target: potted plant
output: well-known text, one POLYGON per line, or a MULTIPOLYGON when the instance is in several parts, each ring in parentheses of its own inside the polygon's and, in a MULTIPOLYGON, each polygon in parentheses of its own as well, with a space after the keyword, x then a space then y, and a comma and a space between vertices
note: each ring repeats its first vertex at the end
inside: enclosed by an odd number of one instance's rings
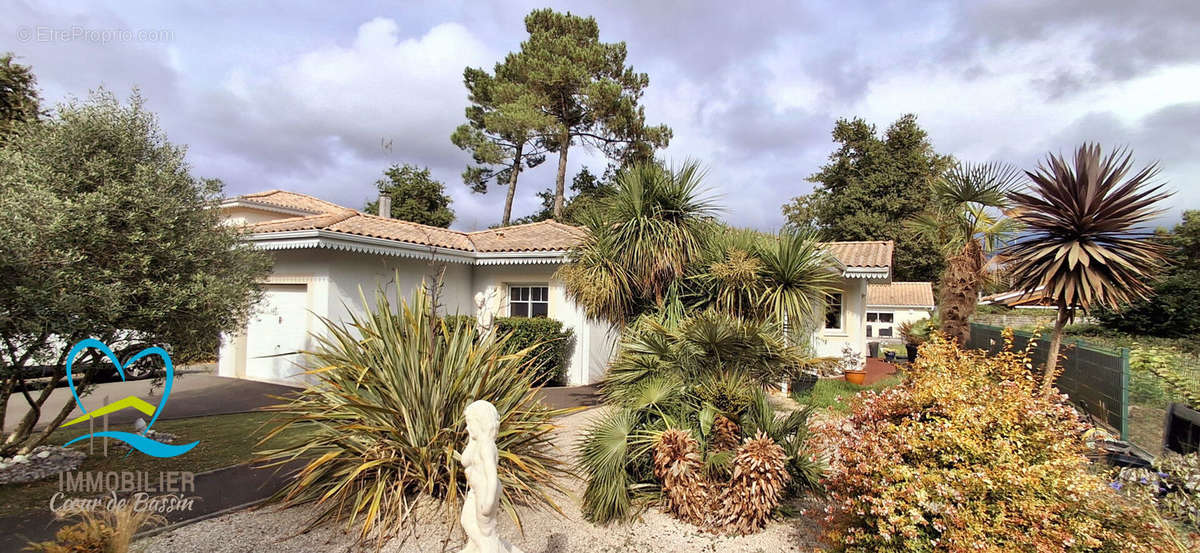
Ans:
POLYGON ((928 341, 930 334, 936 328, 936 324, 931 318, 926 318, 915 321, 907 321, 899 325, 897 329, 905 345, 907 359, 909 363, 915 362, 918 356, 918 349, 920 345, 928 341))
POLYGON ((861 386, 865 384, 866 374, 862 361, 862 355, 854 351, 849 344, 843 346, 842 353, 841 366, 845 380, 850 383, 861 386))

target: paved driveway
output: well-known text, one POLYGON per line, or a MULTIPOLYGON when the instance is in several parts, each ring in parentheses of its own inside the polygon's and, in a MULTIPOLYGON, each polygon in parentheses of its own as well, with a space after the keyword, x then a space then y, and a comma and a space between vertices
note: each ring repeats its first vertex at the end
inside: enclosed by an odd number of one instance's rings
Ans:
MULTIPOLYGON (((280 401, 271 397, 284 395, 296 391, 291 386, 221 377, 203 372, 182 371, 176 377, 168 401, 160 416, 160 420, 251 411, 280 401)), ((106 396, 110 402, 134 395, 156 406, 162 399, 162 387, 151 387, 152 380, 130 382, 114 382, 99 384, 80 400, 91 410, 104 405, 106 396)), ((39 426, 46 424, 64 405, 73 401, 69 387, 63 386, 54 390, 43 407, 39 426)), ((4 422, 4 429, 14 428, 29 409, 25 398, 16 393, 10 400, 4 422)), ((133 409, 125 409, 109 415, 110 426, 128 424, 145 415, 133 409)), ((76 408, 70 418, 83 414, 76 408)))

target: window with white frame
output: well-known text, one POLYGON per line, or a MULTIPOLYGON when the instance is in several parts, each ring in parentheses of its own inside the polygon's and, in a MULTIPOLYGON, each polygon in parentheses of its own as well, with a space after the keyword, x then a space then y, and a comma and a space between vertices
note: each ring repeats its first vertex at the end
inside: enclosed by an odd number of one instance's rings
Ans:
POLYGON ((894 333, 893 329, 894 317, 894 313, 890 312, 866 312, 866 318, 867 324, 866 328, 867 336, 872 338, 872 330, 874 329, 879 337, 893 337, 894 333))
POLYGON ((509 290, 509 317, 548 317, 548 286, 530 285, 510 285, 509 290))
POLYGON ((838 330, 842 329, 843 313, 843 295, 839 293, 828 294, 827 301, 825 321, 825 329, 832 330, 838 330))

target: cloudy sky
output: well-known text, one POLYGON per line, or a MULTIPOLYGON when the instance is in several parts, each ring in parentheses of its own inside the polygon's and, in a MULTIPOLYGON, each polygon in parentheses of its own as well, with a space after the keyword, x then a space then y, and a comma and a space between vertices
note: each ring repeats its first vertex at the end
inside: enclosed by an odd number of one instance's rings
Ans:
MULTIPOLYGON (((597 17, 603 41, 626 41, 631 65, 651 76, 644 102, 650 123, 666 122, 675 132, 665 157, 670 160, 699 159, 709 168, 707 183, 720 198, 731 223, 768 230, 781 225, 780 204, 813 188, 806 180, 833 150, 829 133, 836 118, 859 116, 883 128, 906 112, 916 113, 938 150, 971 161, 1004 160, 1029 169, 1048 152, 1069 151, 1083 139, 1130 147, 1139 162, 1160 161, 1163 177, 1177 193, 1164 223, 1176 222, 1180 209, 1200 207, 1200 1, 1087 0, 960 2, 792 2, 738 6, 730 2, 637 0, 551 6, 597 17)), ((102 85, 124 96, 137 86, 172 141, 187 145, 196 175, 221 178, 232 195, 283 187, 358 208, 374 194, 373 182, 388 165, 405 161, 427 166, 448 186, 460 230, 482 228, 499 221, 503 190, 475 196, 461 182, 460 173, 470 159, 447 139, 462 119, 467 96, 460 80, 464 66, 490 67, 524 39, 523 16, 546 2, 441 3, 436 7, 412 3, 359 3, 125 2, 90 3, 0 0, 0 51, 10 50, 35 69, 44 97, 54 103, 102 85)), ((515 216, 537 209, 536 192, 552 185, 554 162, 521 175, 515 216)), ((606 163, 596 154, 572 150, 571 174, 584 163, 598 173, 606 163)))

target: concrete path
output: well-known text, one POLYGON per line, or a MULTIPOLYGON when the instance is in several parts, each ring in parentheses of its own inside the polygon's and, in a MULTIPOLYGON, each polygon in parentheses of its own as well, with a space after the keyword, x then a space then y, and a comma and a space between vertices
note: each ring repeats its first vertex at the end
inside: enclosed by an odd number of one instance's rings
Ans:
POLYGON ((550 387, 541 389, 542 400, 551 407, 557 409, 579 407, 590 407, 598 405, 602 398, 598 385, 590 385, 588 386, 562 387, 550 387))

